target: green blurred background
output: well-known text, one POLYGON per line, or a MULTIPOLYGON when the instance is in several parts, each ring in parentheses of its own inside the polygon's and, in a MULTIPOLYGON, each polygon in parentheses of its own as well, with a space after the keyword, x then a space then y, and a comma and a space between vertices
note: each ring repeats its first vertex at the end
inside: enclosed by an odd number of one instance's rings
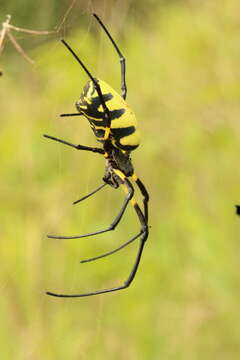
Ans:
MULTIPOLYGON (((240 109, 240 5, 238 0, 206 1, 162 1, 152 0, 92 1, 76 1, 58 34, 46 36, 15 34, 20 44, 35 61, 34 67, 27 63, 8 42, 1 56, 1 67, 5 74, 0 79, 1 112, 0 133, 0 153, 1 169, 0 190, 1 252, 0 345, 1 359, 45 359, 113 359, 150 360, 240 359, 240 343, 239 218, 235 215, 234 205, 240 202, 240 174, 239 169, 240 135, 239 113, 240 109), (99 185, 104 172, 104 160, 98 155, 79 152, 42 138, 43 132, 77 143, 95 146, 96 142, 86 120, 79 118, 59 118, 59 113, 75 111, 74 106, 87 79, 80 67, 58 40, 63 34, 93 73, 119 90, 119 66, 117 56, 98 25, 90 15, 92 11, 97 12, 111 31, 127 59, 128 101, 136 113, 142 134, 142 144, 132 155, 136 170, 150 191, 150 235, 136 279, 130 288, 121 292, 81 299, 59 299, 45 296, 46 290, 68 293, 77 293, 121 284, 129 273, 136 253, 137 243, 108 258, 95 263, 79 264, 79 260, 110 250, 136 233, 139 227, 131 207, 118 228, 112 233, 84 239, 64 241, 47 239, 46 234, 80 234, 106 226, 112 221, 123 200, 122 192, 107 187, 93 198, 73 207, 71 203, 99 185)), ((51 30, 60 23, 71 2, 57 1, 3 0, 1 4, 1 22, 10 12, 13 25, 36 30, 51 30)))

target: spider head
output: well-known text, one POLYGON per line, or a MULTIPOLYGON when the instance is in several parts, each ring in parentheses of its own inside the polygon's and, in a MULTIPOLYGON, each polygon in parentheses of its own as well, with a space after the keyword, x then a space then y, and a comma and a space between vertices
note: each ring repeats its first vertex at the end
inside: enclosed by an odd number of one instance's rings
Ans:
POLYGON ((117 148, 113 147, 112 152, 112 158, 115 164, 115 167, 124 173, 127 177, 132 175, 134 171, 132 163, 130 157, 130 153, 126 151, 123 151, 117 148))

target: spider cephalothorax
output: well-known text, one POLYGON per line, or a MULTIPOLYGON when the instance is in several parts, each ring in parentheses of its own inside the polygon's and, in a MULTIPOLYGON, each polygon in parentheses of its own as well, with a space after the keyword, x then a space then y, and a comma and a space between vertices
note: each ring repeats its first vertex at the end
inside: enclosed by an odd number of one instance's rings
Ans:
POLYGON ((136 118, 133 112, 125 100, 127 92, 125 76, 125 59, 103 23, 96 14, 93 14, 111 41, 120 58, 121 74, 121 88, 122 92, 121 96, 106 83, 104 81, 94 78, 80 59, 64 39, 63 43, 72 54, 87 74, 90 79, 85 86, 76 105, 78 113, 64 114, 60 116, 83 116, 88 120, 97 140, 102 144, 102 148, 80 145, 76 145, 61 139, 47 135, 45 137, 80 150, 90 151, 104 156, 106 163, 105 173, 103 179, 103 184, 89 194, 74 202, 75 204, 93 195, 107 185, 116 188, 121 186, 126 194, 123 204, 118 214, 111 224, 105 229, 82 235, 70 236, 62 236, 48 235, 49 238, 62 239, 72 239, 81 238, 104 233, 114 229, 119 223, 130 201, 135 211, 140 224, 140 230, 135 236, 117 248, 106 253, 81 261, 82 262, 87 262, 99 259, 115 253, 134 241, 139 238, 140 242, 135 262, 129 276, 123 285, 107 289, 85 293, 75 294, 60 294, 51 292, 47 292, 48 295, 60 297, 81 297, 94 295, 121 290, 126 288, 130 285, 134 278, 138 268, 144 246, 148 236, 148 205, 149 195, 144 185, 134 172, 133 166, 130 157, 130 153, 138 147, 140 140, 136 118), (134 189, 132 182, 136 184, 143 197, 143 212, 134 197, 134 189))
POLYGON ((122 182, 122 179, 120 182, 119 176, 114 172, 114 168, 115 170, 119 170, 127 177, 132 176, 134 171, 129 155, 129 152, 124 152, 117 148, 112 145, 111 142, 105 142, 104 146, 105 150, 106 158, 106 163, 105 174, 103 178, 103 181, 109 185, 117 189, 122 182))

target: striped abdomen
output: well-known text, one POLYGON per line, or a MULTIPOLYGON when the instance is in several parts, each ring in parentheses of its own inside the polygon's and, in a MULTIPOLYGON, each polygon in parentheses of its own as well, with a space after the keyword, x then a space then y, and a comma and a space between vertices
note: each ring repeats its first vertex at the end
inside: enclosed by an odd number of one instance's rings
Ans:
MULTIPOLYGON (((139 132, 137 128, 137 121, 135 115, 123 98, 105 82, 101 80, 97 80, 100 86, 104 100, 110 112, 111 123, 110 132, 111 140, 114 146, 122 150, 132 151, 138 147, 140 140, 139 132)), ((100 99, 92 81, 90 79, 84 88, 79 100, 76 104, 77 110, 85 116, 89 121, 92 129, 98 141, 103 141, 103 137, 105 132, 106 122, 104 115, 103 108, 100 99)))

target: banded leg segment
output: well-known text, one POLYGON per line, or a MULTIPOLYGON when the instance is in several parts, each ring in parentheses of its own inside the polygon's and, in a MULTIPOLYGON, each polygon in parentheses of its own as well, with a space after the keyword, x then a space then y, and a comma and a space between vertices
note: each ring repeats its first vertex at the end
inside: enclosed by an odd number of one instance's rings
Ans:
POLYGON ((149 195, 147 190, 145 186, 142 182, 137 176, 138 175, 134 174, 132 176, 132 180, 136 183, 143 197, 144 213, 145 219, 148 224, 148 209, 149 195))

